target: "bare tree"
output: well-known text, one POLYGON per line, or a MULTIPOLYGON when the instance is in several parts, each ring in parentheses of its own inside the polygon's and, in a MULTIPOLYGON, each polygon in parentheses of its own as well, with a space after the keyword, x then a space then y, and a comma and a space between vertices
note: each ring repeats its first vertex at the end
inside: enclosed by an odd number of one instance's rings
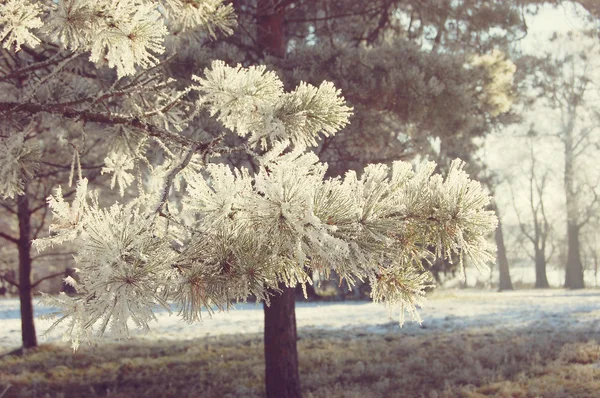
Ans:
POLYGON ((535 288, 549 288, 549 285, 546 272, 546 266, 554 251, 554 245, 551 245, 550 253, 547 254, 547 246, 550 241, 550 235, 552 230, 552 226, 548 219, 544 203, 544 194, 547 189, 547 184, 549 180, 550 170, 545 170, 539 177, 538 165, 534 150, 534 146, 530 139, 528 139, 528 144, 530 159, 531 160, 528 172, 528 203, 531 214, 531 220, 524 221, 520 213, 519 208, 516 202, 512 185, 510 185, 513 206, 517 216, 520 230, 533 247, 533 254, 526 248, 527 255, 534 261, 536 277, 535 288))
MULTIPOLYGON (((90 139, 85 146, 85 139, 73 139, 70 145, 57 144, 57 139, 51 135, 51 129, 44 126, 39 115, 27 122, 21 117, 14 116, 7 120, 0 130, 0 151, 13 151, 19 143, 24 147, 20 151, 25 154, 20 160, 23 165, 22 174, 23 182, 18 194, 10 195, 0 195, 0 216, 2 220, 0 232, 0 243, 8 254, 0 266, 0 279, 4 285, 9 285, 19 293, 22 341, 23 348, 31 348, 37 346, 32 297, 42 282, 65 275, 65 267, 52 270, 52 265, 62 260, 70 260, 73 252, 67 248, 52 250, 45 253, 35 253, 32 249, 32 240, 48 236, 48 225, 52 215, 47 206, 47 200, 56 186, 67 183, 69 176, 73 177, 76 163, 88 173, 92 182, 99 175, 102 164, 100 160, 94 159, 95 164, 78 162, 81 158, 86 159, 100 148, 101 139, 90 139), (15 127, 21 131, 22 135, 11 135, 7 130, 15 127), (47 268, 36 276, 34 271, 47 268)), ((77 127, 71 128, 65 124, 57 124, 56 130, 63 132, 63 138, 82 137, 81 131, 77 127)), ((24 65, 27 60, 24 55, 13 60, 14 66, 4 59, 0 60, 0 69, 10 71, 24 65)), ((65 195, 69 197, 76 191, 72 189, 65 189, 65 195)))
POLYGON ((583 235, 583 252, 588 261, 591 262, 594 275, 594 283, 595 287, 598 287, 598 275, 600 259, 600 219, 596 213, 585 229, 585 233, 583 235))
POLYGON ((495 232, 495 240, 497 247, 497 261, 499 272, 499 282, 498 291, 513 290, 513 287, 510 275, 509 267, 504 240, 504 236, 502 227, 501 218, 497 205, 494 203, 491 208, 496 214, 498 218, 498 226, 495 232))
MULTIPOLYGON (((36 289, 44 281, 65 275, 65 269, 55 269, 34 280, 34 271, 37 266, 71 258, 73 253, 67 249, 63 248, 36 254, 32 249, 32 241, 36 239, 47 235, 48 224, 50 220, 46 199, 51 194, 53 186, 60 181, 58 177, 62 174, 66 182, 65 171, 69 171, 70 165, 55 165, 37 173, 31 179, 23 188, 23 194, 12 199, 0 200, 0 215, 6 220, 10 220, 7 228, 0 231, 0 240, 8 246, 12 246, 18 259, 17 263, 8 260, 0 270, 0 280, 16 289, 19 293, 21 322, 22 343, 24 348, 30 348, 38 346, 34 318, 32 297, 36 289)), ((99 174, 99 167, 90 167, 97 170, 95 175, 92 170, 91 178, 99 174)), ((64 192, 69 198, 75 191, 74 189, 64 192)))
MULTIPOLYGON (((565 51, 557 51, 548 55, 534 76, 534 89, 538 91, 540 102, 558 114, 558 119, 555 131, 550 131, 548 135, 558 139, 563 149, 564 161, 563 177, 566 208, 567 238, 567 260, 564 287, 574 289, 584 288, 583 266, 581 258, 580 237, 581 228, 588 222, 588 217, 596 203, 596 195, 590 185, 582 182, 586 168, 582 167, 586 154, 598 143, 597 126, 589 124, 590 116, 590 93, 592 85, 591 77, 596 71, 595 64, 599 57, 596 41, 580 31, 578 34, 570 33, 565 37, 565 51), (591 40, 590 46, 583 45, 591 40), (579 47, 575 52, 572 47, 579 47)), ((549 130, 554 128, 550 125, 549 130)))

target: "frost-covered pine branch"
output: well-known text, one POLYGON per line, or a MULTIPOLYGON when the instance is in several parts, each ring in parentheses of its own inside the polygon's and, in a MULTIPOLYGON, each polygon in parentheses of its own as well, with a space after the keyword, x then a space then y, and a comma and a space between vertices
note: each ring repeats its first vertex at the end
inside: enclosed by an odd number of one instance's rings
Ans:
POLYGON ((67 335, 75 348, 94 331, 102 334, 107 330, 126 336, 131 325, 147 330, 157 306, 177 305, 184 320, 195 321, 206 311, 223 310, 251 295, 266 302, 282 282, 288 286, 310 283, 309 271, 336 272, 352 286, 357 280, 370 281, 373 299, 400 306, 418 320, 416 310, 431 282, 425 263, 435 256, 467 258, 477 266, 483 266, 494 257, 486 236, 495 228, 496 217, 485 209, 489 199, 479 184, 470 180, 457 160, 445 178, 433 174, 435 164, 423 163, 415 171, 410 163, 373 164, 360 174, 350 171, 342 178, 326 178, 327 165, 306 149, 347 126, 352 112, 339 91, 329 81, 316 86, 304 83, 287 93, 277 75, 263 66, 233 67, 216 60, 188 86, 166 74, 165 42, 200 28, 212 36, 232 28, 231 7, 217 0, 51 0, 39 6, 27 0, 8 0, 0 17, 3 45, 8 48, 29 47, 3 63, 1 81, 6 90, 0 101, 0 115, 6 122, 0 126, 1 195, 11 197, 21 194, 21 187, 38 164, 35 142, 23 138, 22 121, 36 121, 37 134, 56 134, 74 147, 77 160, 92 141, 100 146, 107 189, 91 189, 86 178, 79 180, 73 201, 67 202, 60 187, 47 200, 54 219, 49 236, 35 241, 37 249, 68 243, 78 248, 75 263, 80 272, 76 296, 45 297, 46 302, 58 308, 57 323, 68 322, 67 335), (194 124, 205 112, 218 120, 221 135, 235 134, 247 140, 242 149, 253 158, 254 170, 219 163, 219 154, 232 150, 194 124), (120 201, 109 200, 108 186, 119 189, 120 201), (54 130, 70 132, 62 136, 54 130))
MULTIPOLYGON (((83 275, 93 274, 93 284, 82 282, 79 288, 82 295, 65 303, 50 299, 67 316, 73 307, 72 300, 91 309, 83 312, 93 315, 83 328, 73 333, 74 342, 93 328, 94 322, 101 320, 99 332, 104 332, 108 317, 118 323, 117 332, 125 332, 123 313, 114 313, 132 300, 141 313, 132 318, 136 325, 147 329, 152 307, 172 301, 178 304, 185 319, 197 320, 203 310, 224 309, 251 294, 268 301, 268 290, 283 281, 287 286, 309 283, 307 269, 324 270, 334 269, 351 283, 357 279, 368 279, 373 287, 373 299, 393 305, 399 305, 418 320, 416 309, 432 281, 420 261, 436 254, 449 258, 453 254, 467 257, 478 267, 493 259, 493 251, 485 238, 495 227, 496 217, 484 208, 489 199, 479 184, 470 180, 463 171, 461 162, 455 162, 447 178, 432 174, 435 164, 425 164, 414 173, 409 163, 396 162, 390 167, 386 165, 370 165, 359 179, 352 171, 343 179, 324 179, 326 165, 319 163, 315 155, 298 150, 284 153, 278 147, 274 152, 262 157, 259 171, 253 176, 247 169, 233 169, 223 164, 207 164, 205 173, 184 174, 188 186, 180 219, 189 221, 186 228, 164 229, 164 223, 148 223, 147 209, 141 201, 129 206, 114 205, 108 213, 96 205, 82 206, 84 213, 69 236, 75 241, 82 254, 77 264, 83 275), (118 228, 125 214, 128 218, 125 224, 136 231, 136 239, 118 228), (143 294, 133 288, 147 282, 145 278, 152 278, 143 294), (107 291, 135 291, 135 298, 107 291), (186 241, 181 250, 173 249, 173 241, 186 241)), ((62 235, 39 243, 64 240, 62 235)), ((51 203, 62 203, 60 196, 51 199, 51 203)))
POLYGON ((34 141, 26 140, 26 133, 22 132, 17 132, 6 138, 0 138, 0 195, 4 198, 13 198, 23 193, 23 186, 26 179, 32 176, 34 172, 38 167, 38 162, 40 155, 40 150, 38 146, 34 141))
POLYGON ((3 43, 3 47, 8 49, 14 46, 15 51, 20 50, 21 45, 25 44, 31 46, 35 46, 41 41, 32 31, 43 26, 43 23, 40 17, 42 11, 42 7, 34 2, 27 0, 7 0, 4 4, 0 4, 0 26, 2 26, 2 31, 0 31, 0 39, 3 43))
POLYGON ((111 155, 104 160, 106 165, 102 170, 102 174, 107 173, 112 173, 111 186, 112 190, 118 184, 120 195, 123 196, 125 190, 131 183, 134 179, 134 176, 128 171, 134 169, 134 164, 133 160, 125 154, 111 153, 111 155))
POLYGON ((244 68, 240 66, 233 68, 226 66, 222 61, 214 61, 210 69, 206 69, 204 78, 194 77, 200 84, 195 88, 202 93, 204 103, 208 105, 212 115, 218 115, 218 119, 228 128, 243 137, 249 134, 249 144, 260 144, 263 149, 280 142, 289 142, 298 147, 316 146, 318 134, 322 133, 326 136, 333 134, 345 126, 351 113, 351 109, 345 105, 344 99, 331 83, 325 82, 318 88, 303 82, 292 92, 284 93, 282 83, 274 72, 266 70, 264 66, 244 68))

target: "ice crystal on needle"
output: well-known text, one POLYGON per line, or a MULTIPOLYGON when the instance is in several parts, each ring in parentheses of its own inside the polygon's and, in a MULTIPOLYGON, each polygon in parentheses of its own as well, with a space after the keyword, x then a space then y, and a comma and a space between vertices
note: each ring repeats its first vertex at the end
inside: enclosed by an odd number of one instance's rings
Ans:
POLYGON ((0 26, 3 30, 0 30, 0 39, 3 43, 3 47, 7 49, 14 46, 17 52, 23 44, 34 47, 41 41, 32 31, 43 26, 40 16, 42 9, 41 5, 27 0, 7 0, 4 4, 0 4, 0 26))

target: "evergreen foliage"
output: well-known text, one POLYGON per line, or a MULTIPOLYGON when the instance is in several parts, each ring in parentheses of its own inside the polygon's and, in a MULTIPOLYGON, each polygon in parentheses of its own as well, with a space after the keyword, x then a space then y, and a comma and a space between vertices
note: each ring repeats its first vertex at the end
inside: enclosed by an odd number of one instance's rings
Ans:
MULTIPOLYGON (((307 149, 347 125, 352 112, 337 89, 328 81, 315 86, 304 82, 288 92, 276 74, 261 66, 229 66, 218 60, 194 77, 195 83, 170 78, 165 69, 173 57, 167 53, 186 41, 200 40, 221 33, 230 33, 233 25, 231 8, 218 1, 82 0, 43 1, 11 0, 1 8, 2 41, 7 51, 1 65, 1 84, 8 89, 0 102, 2 141, 0 191, 5 198, 20 194, 38 160, 27 125, 45 126, 57 141, 69 141, 74 149, 72 173, 80 176, 71 204, 60 187, 47 200, 54 217, 50 236, 34 241, 39 250, 71 241, 77 248, 75 259, 81 281, 67 280, 79 292, 78 296, 46 297, 45 302, 61 309, 56 323, 69 322, 67 336, 75 348, 94 331, 127 335, 130 323, 147 329, 157 307, 177 303, 184 320, 196 321, 203 311, 222 310, 252 294, 269 303, 269 290, 277 290, 279 285, 310 284, 309 269, 327 273, 333 270, 352 285, 358 280, 370 281, 373 299, 400 306, 418 320, 417 308, 432 280, 421 261, 456 255, 482 267, 493 258, 493 249, 486 240, 497 224, 494 214, 484 209, 490 200, 480 185, 465 174, 463 162, 455 160, 445 178, 434 173, 434 163, 423 163, 415 172, 409 163, 371 164, 360 175, 351 170, 342 177, 326 178, 327 165, 307 149), (121 200, 111 203, 107 192, 90 189, 79 162, 83 147, 93 139, 106 154, 102 173, 109 174, 111 188, 118 187, 121 200), (219 161, 221 155, 242 152, 255 160, 256 168, 230 167, 219 161), (214 116, 222 125, 222 135, 211 139, 196 123, 214 116), (71 140, 58 132, 66 126, 79 128, 82 136, 71 140), (233 148, 225 143, 232 132, 246 140, 233 148)), ((430 78, 427 89, 440 89, 430 78)))

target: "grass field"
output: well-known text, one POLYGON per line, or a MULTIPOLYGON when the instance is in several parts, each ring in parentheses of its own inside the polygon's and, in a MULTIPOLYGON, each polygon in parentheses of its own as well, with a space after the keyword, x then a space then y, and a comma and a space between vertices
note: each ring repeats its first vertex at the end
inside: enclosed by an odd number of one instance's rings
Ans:
MULTIPOLYGON (((302 387, 306 397, 476 397, 487 396, 520 397, 600 397, 600 333, 581 330, 556 332, 530 329, 479 333, 457 332, 414 335, 324 332, 300 332, 299 346, 302 387)), ((85 346, 74 354, 65 344, 45 345, 22 356, 5 356, 0 359, 0 397, 262 397, 264 384, 261 335, 255 334, 241 336, 222 336, 184 341, 133 341, 85 346)))

